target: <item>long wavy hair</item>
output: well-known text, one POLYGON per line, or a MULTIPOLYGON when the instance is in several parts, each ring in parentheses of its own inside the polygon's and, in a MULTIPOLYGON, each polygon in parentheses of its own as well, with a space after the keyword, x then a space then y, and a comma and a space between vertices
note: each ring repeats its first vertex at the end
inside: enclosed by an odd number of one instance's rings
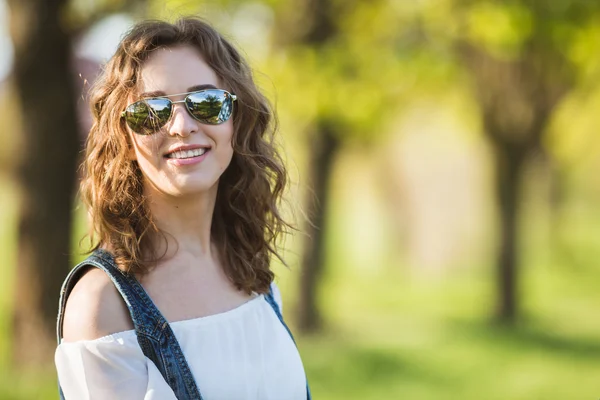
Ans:
POLYGON ((143 189, 143 176, 137 162, 128 159, 128 150, 131 145, 124 122, 120 115, 130 95, 135 92, 143 63, 155 49, 188 44, 198 50, 207 64, 213 69, 226 89, 237 95, 233 117, 233 159, 219 180, 217 198, 212 223, 211 234, 227 275, 238 289, 247 292, 266 293, 274 276, 270 268, 270 260, 274 256, 283 261, 276 248, 276 238, 291 227, 281 216, 278 207, 287 182, 287 173, 273 140, 277 125, 273 109, 254 83, 251 70, 238 51, 209 24, 197 18, 183 18, 173 23, 162 21, 145 21, 134 26, 123 39, 90 92, 90 98, 93 122, 86 145, 86 155, 82 166, 81 197, 87 207, 91 226, 87 236, 91 241, 90 252, 100 248, 110 249, 120 269, 128 273, 139 274, 147 273, 155 262, 164 257, 151 248, 151 236, 156 234, 165 239, 168 232, 161 232, 153 221, 143 189))

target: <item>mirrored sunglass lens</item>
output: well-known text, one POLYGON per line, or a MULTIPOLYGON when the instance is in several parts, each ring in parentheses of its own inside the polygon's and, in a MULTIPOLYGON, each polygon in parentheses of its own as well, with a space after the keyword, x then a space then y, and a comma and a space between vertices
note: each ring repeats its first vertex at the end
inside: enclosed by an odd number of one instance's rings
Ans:
POLYGON ((186 106, 192 115, 201 122, 209 124, 219 124, 228 120, 231 116, 233 103, 231 96, 227 93, 221 90, 209 90, 191 94, 186 98, 186 106))
POLYGON ((171 102, 167 99, 150 99, 148 100, 139 101, 129 106, 126 111, 126 120, 129 127, 135 132, 141 134, 152 134, 158 130, 167 122, 170 117, 171 111, 171 102))

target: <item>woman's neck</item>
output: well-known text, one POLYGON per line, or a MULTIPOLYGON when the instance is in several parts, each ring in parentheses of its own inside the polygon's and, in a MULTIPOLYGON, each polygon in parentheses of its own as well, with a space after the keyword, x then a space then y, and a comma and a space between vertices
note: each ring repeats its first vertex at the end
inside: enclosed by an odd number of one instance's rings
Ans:
POLYGON ((154 241, 155 254, 160 255, 165 254, 167 259, 177 254, 185 253, 198 257, 211 257, 212 244, 211 237, 211 227, 217 192, 218 184, 215 184, 212 188, 205 192, 179 197, 166 195, 155 191, 147 192, 149 210, 156 225, 165 234, 166 244, 163 238, 154 241))

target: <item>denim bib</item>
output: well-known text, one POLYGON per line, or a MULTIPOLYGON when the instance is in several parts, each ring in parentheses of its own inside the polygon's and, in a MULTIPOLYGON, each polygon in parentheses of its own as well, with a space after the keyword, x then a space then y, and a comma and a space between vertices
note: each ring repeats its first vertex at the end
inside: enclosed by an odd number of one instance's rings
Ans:
MULTIPOLYGON (((112 254, 102 249, 97 249, 88 258, 73 268, 67 276, 62 286, 59 303, 59 311, 57 323, 57 338, 59 345, 62 338, 62 327, 66 302, 71 291, 88 266, 98 267, 108 275, 123 298, 131 315, 138 342, 145 356, 149 358, 156 366, 179 400, 203 400, 180 346, 169 324, 157 308, 141 285, 133 275, 128 275, 116 267, 112 254)), ((281 314, 270 286, 269 291, 264 297, 271 307, 295 343, 294 339, 281 314)), ((311 394, 307 382, 307 400, 311 400, 311 394)), ((65 399, 59 382, 59 392, 61 400, 65 399)))

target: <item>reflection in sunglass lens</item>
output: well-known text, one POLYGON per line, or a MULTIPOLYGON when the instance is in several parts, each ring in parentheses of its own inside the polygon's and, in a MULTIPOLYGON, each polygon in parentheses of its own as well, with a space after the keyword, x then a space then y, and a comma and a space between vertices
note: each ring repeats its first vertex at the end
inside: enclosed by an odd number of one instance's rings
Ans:
POLYGON ((169 120, 171 116, 174 103, 185 102, 186 107, 190 114, 201 123, 215 125, 225 122, 230 118, 233 110, 233 103, 235 96, 221 89, 211 89, 190 93, 184 100, 172 102, 169 98, 154 98, 141 100, 128 106, 123 114, 127 123, 131 130, 139 134, 148 135, 152 134, 160 130, 169 120))
POLYGON ((191 114, 198 120, 207 124, 219 124, 228 120, 232 111, 232 97, 228 93, 221 90, 207 90, 200 92, 190 94, 186 99, 186 105, 191 114))
POLYGON ((165 125, 169 119, 171 114, 171 100, 158 98, 139 101, 130 105, 126 110, 125 115, 128 126, 135 132, 141 134, 151 134, 155 132, 165 125))

